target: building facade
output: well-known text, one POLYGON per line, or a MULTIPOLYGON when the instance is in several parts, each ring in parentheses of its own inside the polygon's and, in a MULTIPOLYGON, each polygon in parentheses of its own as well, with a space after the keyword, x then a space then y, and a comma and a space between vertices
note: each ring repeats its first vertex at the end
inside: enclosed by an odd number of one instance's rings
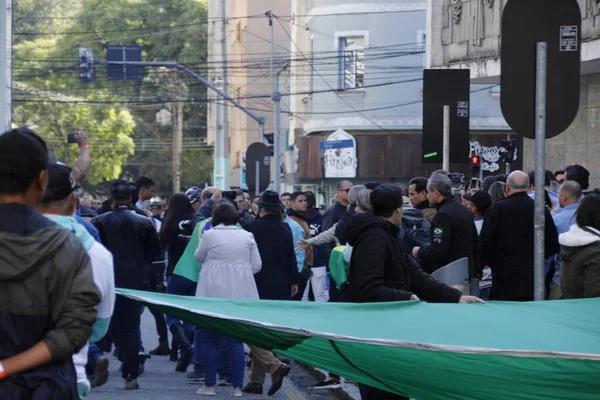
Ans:
MULTIPOLYGON (((354 182, 387 181, 406 182, 413 177, 428 174, 442 165, 422 164, 421 149, 423 70, 426 66, 427 30, 427 2, 409 0, 354 2, 346 0, 297 0, 292 2, 294 18, 290 27, 292 35, 291 54, 291 92, 304 93, 291 98, 290 141, 299 148, 298 167, 295 178, 298 183, 320 186, 324 179, 327 193, 332 194, 337 178, 323 178, 320 143, 339 129, 355 138, 357 167, 354 182)), ((473 151, 478 151, 478 146, 495 147, 511 132, 500 113, 497 84, 472 84, 470 115, 473 151)), ((463 164, 450 165, 453 171, 469 173, 469 162, 467 158, 463 164)))
MULTIPOLYGON (((286 67, 289 63, 289 39, 280 24, 274 21, 274 36, 273 47, 271 44, 269 19, 265 17, 265 12, 271 10, 275 15, 290 16, 290 0, 212 0, 209 4, 209 77, 213 82, 221 76, 219 65, 223 59, 219 46, 220 37, 216 29, 221 29, 220 22, 221 18, 220 7, 225 6, 226 78, 225 91, 243 105, 265 119, 265 133, 273 133, 273 102, 271 98, 270 59, 272 46, 275 72, 283 71, 280 75, 280 92, 289 92, 289 72, 286 67)), ((229 186, 245 188, 245 172, 244 163, 246 150, 249 145, 259 140, 259 124, 244 112, 228 104, 224 118, 225 129, 228 133, 229 177, 229 186)), ((208 105, 208 113, 207 136, 209 145, 214 145, 217 128, 217 103, 221 101, 211 92, 208 97, 212 100, 208 105)), ((288 128, 287 119, 284 115, 281 119, 281 131, 283 136, 288 128)), ((284 110, 289 108, 286 96, 281 103, 284 110)))
MULTIPOLYGON (((428 33, 429 51, 427 55, 427 65, 432 68, 470 68, 472 82, 483 83, 499 83, 501 70, 500 49, 502 37, 500 32, 502 11, 508 0, 428 0, 428 33)), ((578 0, 582 16, 582 38, 581 59, 580 102, 578 115, 570 127, 563 133, 546 141, 546 168, 555 171, 572 164, 583 164, 591 173, 591 187, 600 187, 600 162, 598 156, 600 152, 600 2, 596 0, 578 0)), ((523 139, 524 169, 528 171, 534 169, 534 140, 523 139)), ((539 17, 543 17, 542 9, 539 17)))

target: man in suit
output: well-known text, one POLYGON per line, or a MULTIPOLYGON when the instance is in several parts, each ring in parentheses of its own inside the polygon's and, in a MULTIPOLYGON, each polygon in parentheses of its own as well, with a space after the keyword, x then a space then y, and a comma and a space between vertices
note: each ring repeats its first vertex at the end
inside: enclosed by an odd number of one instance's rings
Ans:
MULTIPOLYGON (((267 190, 256 203, 259 208, 259 217, 252 222, 245 228, 253 234, 262 260, 262 269, 255 277, 257 288, 261 299, 280 300, 289 300, 298 293, 298 272, 292 232, 289 227, 282 219, 283 204, 280 200, 278 193, 267 190)), ((263 387, 266 371, 271 375, 272 384, 268 392, 269 397, 275 394, 281 387, 283 380, 290 372, 290 367, 280 361, 269 351, 251 346, 252 358, 250 381, 244 388, 243 392, 253 394, 263 394, 263 387)))

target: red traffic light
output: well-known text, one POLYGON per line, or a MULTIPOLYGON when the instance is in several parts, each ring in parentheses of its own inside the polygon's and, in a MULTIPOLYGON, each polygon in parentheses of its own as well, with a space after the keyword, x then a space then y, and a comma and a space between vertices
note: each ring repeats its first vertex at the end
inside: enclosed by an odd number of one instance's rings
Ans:
POLYGON ((473 155, 471 158, 471 164, 474 165, 479 165, 480 163, 480 157, 477 155, 473 155))

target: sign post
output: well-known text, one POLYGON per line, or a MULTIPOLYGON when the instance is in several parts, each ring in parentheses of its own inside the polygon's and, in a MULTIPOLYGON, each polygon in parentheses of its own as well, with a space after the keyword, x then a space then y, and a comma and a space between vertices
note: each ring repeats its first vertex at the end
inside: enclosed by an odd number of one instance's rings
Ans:
POLYGON ((536 301, 545 300, 545 281, 544 277, 545 255, 545 152, 546 130, 546 90, 547 68, 547 43, 543 42, 538 42, 536 46, 536 82, 535 105, 535 188, 534 237, 535 248, 534 259, 534 297, 536 301))
POLYGON ((444 106, 443 111, 443 165, 442 170, 450 172, 450 106, 444 106))
POLYGON ((470 94, 470 71, 466 69, 425 69, 423 75, 423 117, 422 140, 422 163, 429 163, 442 164, 444 170, 450 170, 450 164, 464 164, 468 162, 469 150, 470 118, 469 114, 470 94))
POLYGON ((246 152, 246 176, 248 177, 247 182, 248 190, 255 196, 267 189, 270 182, 270 162, 271 158, 269 149, 265 144, 258 142, 250 144, 246 152))
POLYGON ((569 127, 577 114, 579 105, 580 71, 580 51, 581 13, 578 0, 509 0, 504 9, 502 17, 501 80, 501 106, 504 117, 516 133, 535 140, 535 201, 534 224, 534 300, 545 300, 544 264, 545 258, 545 193, 544 189, 545 163, 545 140, 561 133, 569 127), (539 15, 539 10, 544 10, 542 19, 539 15))

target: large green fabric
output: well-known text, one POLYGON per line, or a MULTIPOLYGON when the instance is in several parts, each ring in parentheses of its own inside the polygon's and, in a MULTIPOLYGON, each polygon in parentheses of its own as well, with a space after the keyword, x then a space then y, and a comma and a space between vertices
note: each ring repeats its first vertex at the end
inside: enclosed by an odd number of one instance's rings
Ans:
POLYGON ((358 304, 210 299, 178 296, 119 289, 119 293, 135 299, 150 307, 209 330, 261 347, 357 381, 416 399, 494 400, 521 399, 559 399, 596 400, 600 398, 600 299, 537 302, 533 303, 489 302, 485 304, 432 304, 414 301, 408 302, 358 304))
POLYGON ((347 284, 347 270, 348 266, 345 262, 343 256, 345 246, 337 246, 332 250, 328 264, 329 268, 329 275, 336 285, 337 289, 341 289, 343 285, 347 284))
POLYGON ((173 273, 186 278, 194 282, 198 282, 199 276, 202 266, 202 264, 196 261, 194 255, 200 240, 203 228, 210 219, 210 218, 201 221, 196 225, 189 241, 183 253, 175 267, 173 273))

